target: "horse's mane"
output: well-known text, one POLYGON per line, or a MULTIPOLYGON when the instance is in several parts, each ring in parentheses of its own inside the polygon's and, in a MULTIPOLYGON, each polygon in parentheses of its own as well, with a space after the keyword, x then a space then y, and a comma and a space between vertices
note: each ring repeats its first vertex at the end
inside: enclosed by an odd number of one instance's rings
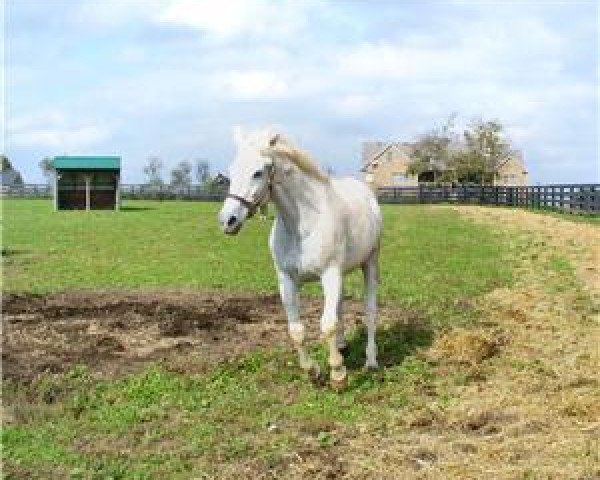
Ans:
POLYGON ((330 179, 329 175, 323 171, 316 161, 306 152, 290 144, 289 141, 278 136, 276 142, 271 146, 269 148, 272 152, 284 156, 297 166, 301 171, 314 178, 324 183, 328 183, 330 179))
POLYGON ((329 183, 330 179, 329 175, 323 171, 317 162, 306 152, 294 146, 290 140, 283 135, 278 133, 272 128, 268 128, 254 132, 243 133, 242 128, 236 127, 234 130, 234 136, 238 143, 244 143, 249 141, 261 146, 261 154, 268 156, 278 155, 284 157, 306 174, 324 183, 329 183))

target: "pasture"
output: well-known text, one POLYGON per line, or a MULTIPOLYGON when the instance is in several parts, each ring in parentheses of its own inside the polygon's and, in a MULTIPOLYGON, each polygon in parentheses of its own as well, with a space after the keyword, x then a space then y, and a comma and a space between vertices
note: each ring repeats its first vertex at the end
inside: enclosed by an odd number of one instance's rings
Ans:
MULTIPOLYGON (((50 201, 14 199, 3 203, 3 454, 5 478, 232 478, 592 478, 600 474, 597 439, 600 434, 598 363, 600 225, 505 208, 434 206, 385 206, 381 264, 379 355, 381 367, 377 372, 363 372, 365 338, 361 323, 362 276, 353 273, 345 282, 349 385, 342 394, 311 384, 302 373, 290 344, 267 245, 270 223, 252 219, 235 239, 224 236, 217 228, 218 203, 129 201, 121 212, 52 212, 50 201)), ((313 341, 312 353, 325 365, 325 350, 318 342, 319 288, 311 285, 304 290, 302 312, 313 341)))

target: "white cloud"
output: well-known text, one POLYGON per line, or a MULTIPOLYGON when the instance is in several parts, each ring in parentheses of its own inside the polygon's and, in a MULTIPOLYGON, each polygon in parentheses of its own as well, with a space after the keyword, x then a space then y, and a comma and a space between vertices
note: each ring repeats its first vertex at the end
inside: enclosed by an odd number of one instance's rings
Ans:
POLYGON ((11 147, 34 148, 45 148, 54 151, 78 153, 103 142, 108 139, 111 133, 109 129, 103 126, 91 124, 77 124, 68 121, 62 113, 54 111, 48 111, 19 116, 9 121, 7 130, 7 144, 11 147))
POLYGON ((159 11, 161 3, 160 0, 145 0, 141 3, 140 0, 121 0, 108 2, 97 0, 80 0, 76 5, 72 12, 70 19, 74 26, 86 28, 90 26, 97 28, 112 29, 126 25, 141 19, 145 20, 149 19, 159 11))
POLYGON ((376 96, 363 94, 350 94, 338 98, 336 102, 336 108, 341 114, 360 117, 376 110, 381 106, 381 98, 376 96))
POLYGON ((565 45, 564 39, 536 19, 513 18, 509 21, 495 21, 457 22, 449 23, 444 35, 437 36, 407 35, 398 40, 384 40, 376 42, 367 42, 351 46, 337 55, 336 62, 341 74, 380 80, 437 80, 450 81, 460 79, 505 79, 517 76, 546 76, 560 73, 562 66, 560 55, 565 45))
POLYGON ((226 74, 225 81, 231 95, 236 98, 249 100, 252 99, 262 99, 282 97, 288 92, 288 86, 285 80, 274 72, 258 70, 248 70, 246 71, 232 71, 226 74))
POLYGON ((364 77, 377 78, 381 80, 390 79, 407 79, 417 77, 430 76, 436 70, 448 71, 452 66, 452 60, 455 55, 450 52, 432 48, 418 48, 381 42, 376 44, 370 43, 363 44, 339 55, 337 61, 342 74, 364 77))
POLYGON ((305 23, 307 9, 313 5, 306 2, 276 2, 265 0, 179 0, 171 2, 155 16, 155 20, 162 24, 190 28, 200 30, 222 39, 249 34, 253 35, 278 34, 292 34, 302 27, 305 23))

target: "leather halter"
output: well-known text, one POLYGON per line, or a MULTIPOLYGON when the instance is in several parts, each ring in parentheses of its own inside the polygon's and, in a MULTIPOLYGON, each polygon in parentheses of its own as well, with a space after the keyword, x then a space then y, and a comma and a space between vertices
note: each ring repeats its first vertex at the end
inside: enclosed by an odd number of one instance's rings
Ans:
POLYGON ((226 194, 226 198, 232 198, 240 202, 243 206, 247 208, 248 212, 247 218, 252 217, 255 213, 257 208, 267 201, 271 195, 272 191, 272 186, 274 175, 274 166, 268 167, 268 183, 266 187, 259 197, 252 201, 248 200, 241 196, 235 194, 229 193, 226 194))

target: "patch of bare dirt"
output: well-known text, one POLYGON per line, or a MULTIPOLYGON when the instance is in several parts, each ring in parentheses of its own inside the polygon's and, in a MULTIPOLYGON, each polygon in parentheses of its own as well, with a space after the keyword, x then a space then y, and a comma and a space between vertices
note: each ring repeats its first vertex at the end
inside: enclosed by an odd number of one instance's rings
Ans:
POLYGON ((481 364, 483 361, 492 357, 498 352, 501 345, 505 341, 502 335, 494 335, 490 332, 483 330, 474 330, 458 329, 460 330, 451 331, 436 338, 432 346, 427 353, 428 358, 439 362, 476 365, 481 364))
MULTIPOLYGON (((2 354, 3 378, 19 381, 28 381, 43 373, 58 373, 66 371, 78 364, 85 364, 98 374, 111 375, 129 372, 148 362, 166 359, 170 368, 184 371, 203 370, 220 361, 237 357, 257 347, 269 347, 288 344, 287 325, 278 295, 232 295, 192 291, 82 291, 45 295, 5 295, 3 299, 3 345, 2 354)), ((318 318, 322 302, 317 299, 304 299, 303 308, 309 335, 315 341, 318 337, 318 318)), ((344 316, 347 330, 362 322, 362 304, 348 300, 344 316)))

